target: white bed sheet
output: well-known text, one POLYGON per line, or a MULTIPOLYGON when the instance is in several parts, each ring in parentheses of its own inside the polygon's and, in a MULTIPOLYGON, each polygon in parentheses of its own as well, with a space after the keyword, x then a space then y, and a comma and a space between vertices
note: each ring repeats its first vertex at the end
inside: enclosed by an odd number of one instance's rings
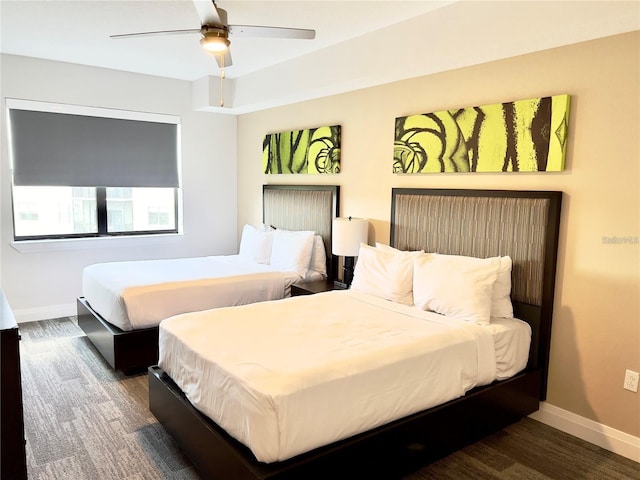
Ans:
POLYGON ((352 291, 336 291, 280 301, 180 315, 164 320, 160 325, 160 365, 184 392, 193 405, 253 451, 257 459, 264 462, 280 461, 459 397, 475 386, 486 384, 525 367, 528 356, 528 345, 522 350, 512 347, 530 337, 529 325, 518 320, 503 320, 491 326, 479 326, 352 291))
POLYGON ((83 270, 82 283, 83 296, 92 308, 108 322, 125 331, 156 326, 160 321, 173 315, 225 306, 241 305, 254 302, 284 298, 290 295, 291 284, 303 280, 298 273, 291 271, 280 271, 272 266, 252 262, 235 255, 101 263, 88 266, 83 270))

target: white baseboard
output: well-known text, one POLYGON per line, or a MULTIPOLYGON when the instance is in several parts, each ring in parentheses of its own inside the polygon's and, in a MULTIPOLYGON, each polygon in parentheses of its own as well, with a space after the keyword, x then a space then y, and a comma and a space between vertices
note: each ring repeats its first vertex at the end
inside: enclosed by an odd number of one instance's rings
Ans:
POLYGON ((22 323, 63 317, 74 316, 77 314, 77 306, 75 302, 71 304, 51 305, 46 307, 42 307, 23 309, 13 309, 13 313, 17 323, 22 323))
POLYGON ((538 411, 530 415, 531 418, 557 429, 637 462, 640 463, 640 438, 612 428, 578 415, 545 402, 542 402, 538 411))

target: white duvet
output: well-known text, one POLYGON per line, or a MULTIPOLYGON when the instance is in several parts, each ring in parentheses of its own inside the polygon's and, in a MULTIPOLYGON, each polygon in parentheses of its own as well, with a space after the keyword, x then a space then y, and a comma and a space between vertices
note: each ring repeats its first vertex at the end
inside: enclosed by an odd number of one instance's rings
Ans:
POLYGON ((302 278, 294 271, 282 272, 271 266, 248 261, 237 255, 139 261, 113 262, 90 265, 83 270, 82 285, 83 295, 88 303, 103 319, 125 331, 156 326, 162 320, 173 315, 225 306, 243 305, 249 303, 283 298, 289 295, 291 285, 302 278))
POLYGON ((264 462, 280 461, 459 397, 472 388, 515 373, 527 363, 530 329, 526 323, 514 320, 484 327, 350 291, 336 291, 325 293, 233 308, 224 308, 171 317, 160 324, 160 365, 184 392, 193 405, 253 451, 257 459, 264 462), (505 358, 496 360, 496 351, 505 358))

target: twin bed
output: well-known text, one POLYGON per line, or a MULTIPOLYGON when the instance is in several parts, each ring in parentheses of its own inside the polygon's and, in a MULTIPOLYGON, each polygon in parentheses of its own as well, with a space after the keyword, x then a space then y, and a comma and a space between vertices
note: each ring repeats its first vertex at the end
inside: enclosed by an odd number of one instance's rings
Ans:
MULTIPOLYGON (((158 360, 158 325, 163 319, 182 313, 284 298, 290 295, 290 288, 293 283, 320 279, 331 275, 336 267, 336 260, 331 257, 331 234, 332 222, 339 210, 339 186, 265 185, 263 189, 263 229, 244 226, 239 255, 218 256, 108 263, 91 265, 83 270, 83 296, 77 299, 78 323, 89 339, 113 369, 130 372, 156 364, 158 360), (305 266, 296 264, 293 252, 298 247, 306 249, 310 246, 311 255, 305 266), (277 245, 281 245, 278 258, 270 258, 272 248, 277 251, 277 245), (274 240, 277 231, 279 241, 274 240)), ((300 259, 308 258, 300 249, 300 259)))
POLYGON ((159 324, 159 364, 149 368, 149 408, 207 479, 395 478, 432 459, 459 448, 534 412, 546 395, 561 199, 561 192, 460 190, 392 189, 390 246, 362 246, 351 290, 326 293, 176 315, 159 324))

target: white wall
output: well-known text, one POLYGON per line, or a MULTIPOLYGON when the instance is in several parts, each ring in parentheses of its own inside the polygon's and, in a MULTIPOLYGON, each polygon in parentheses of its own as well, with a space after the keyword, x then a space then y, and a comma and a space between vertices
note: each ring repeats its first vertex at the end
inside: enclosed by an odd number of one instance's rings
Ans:
POLYGON ((236 116, 193 111, 190 82, 2 54, 0 66, 2 100, 0 158, 0 283, 19 322, 75 314, 75 298, 81 295, 81 271, 84 266, 97 262, 136 259, 177 257, 235 253, 237 249, 237 221, 236 116), (9 169, 5 99, 12 98, 176 115, 182 119, 182 177, 184 213, 184 235, 160 238, 87 240, 34 246, 27 252, 20 252, 12 247, 11 179, 9 169))

